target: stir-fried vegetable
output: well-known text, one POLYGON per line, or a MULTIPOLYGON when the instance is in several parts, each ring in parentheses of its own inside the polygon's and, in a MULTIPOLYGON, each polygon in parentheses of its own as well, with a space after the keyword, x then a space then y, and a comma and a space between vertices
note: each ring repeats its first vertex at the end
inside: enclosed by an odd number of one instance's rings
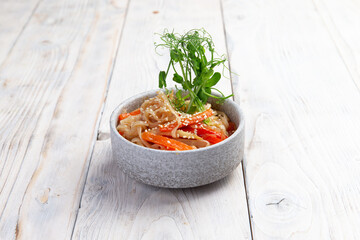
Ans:
MULTIPOLYGON (((203 121, 205 119, 206 119, 214 114, 214 113, 210 108, 202 112, 194 114, 190 117, 187 117, 181 118, 179 128, 193 124, 203 121)), ((177 127, 179 123, 177 122, 172 122, 169 124, 161 125, 159 128, 160 131, 164 132, 168 132, 172 130, 176 127, 177 127)))
POLYGON ((236 131, 236 126, 234 122, 229 122, 228 128, 226 130, 230 132, 234 131, 235 129, 236 131))
POLYGON ((176 140, 158 135, 155 134, 150 132, 143 132, 141 136, 143 139, 144 140, 160 145, 172 150, 180 150, 178 151, 186 150, 190 150, 194 149, 190 146, 186 144, 176 140))
POLYGON ((202 138, 207 141, 211 144, 215 144, 220 142, 224 139, 218 137, 216 134, 204 134, 203 133, 202 138))
POLYGON ((194 133, 205 140, 206 140, 212 144, 218 143, 227 138, 228 137, 223 134, 213 129, 205 124, 201 123, 195 123, 197 124, 190 125, 181 129, 184 131, 194 133))
POLYGON ((137 109, 129 113, 123 113, 119 115, 118 120, 120 121, 130 116, 132 116, 137 115, 141 113, 140 109, 137 109))

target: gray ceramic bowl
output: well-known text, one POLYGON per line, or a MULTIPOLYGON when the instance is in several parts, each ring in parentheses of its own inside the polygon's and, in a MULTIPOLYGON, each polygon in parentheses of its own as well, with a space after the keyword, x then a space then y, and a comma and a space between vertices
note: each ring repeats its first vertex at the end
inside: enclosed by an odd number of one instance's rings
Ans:
POLYGON ((177 188, 183 188, 200 186, 214 182, 223 178, 232 172, 239 164, 243 157, 244 149, 244 118, 243 113, 238 105, 231 100, 227 100, 221 105, 216 104, 212 98, 208 100, 212 104, 212 108, 220 110, 226 113, 231 120, 236 124, 237 130, 230 137, 219 143, 211 146, 200 149, 184 151, 171 151, 157 150, 143 147, 130 142, 124 138, 117 132, 116 127, 118 116, 124 108, 130 111, 140 107, 144 100, 155 96, 158 90, 151 90, 153 91, 144 92, 126 100, 115 109, 111 116, 110 123, 111 140, 113 156, 116 161, 124 173, 133 178, 146 184, 160 187, 177 188))

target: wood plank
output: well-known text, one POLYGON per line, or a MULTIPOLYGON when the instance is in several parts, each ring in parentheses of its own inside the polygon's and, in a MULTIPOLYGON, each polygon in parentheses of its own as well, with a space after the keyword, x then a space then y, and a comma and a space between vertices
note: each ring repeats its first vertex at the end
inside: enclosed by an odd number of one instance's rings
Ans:
POLYGON ((114 1, 110 2, 100 1, 42 1, 22 34, 0 70, 1 98, 0 133, 0 186, 1 190, 0 201, 0 239, 63 239, 71 236, 92 149, 96 136, 96 128, 100 112, 102 108, 108 81, 110 77, 123 23, 127 1, 114 1))
POLYGON ((1 0, 0 17, 0 63, 1 65, 11 51, 32 17, 38 6, 41 0, 19 0, 15 1, 11 0, 1 0))
MULTIPOLYGON (((179 31, 199 27, 203 27, 210 32, 220 53, 225 52, 225 43, 219 2, 214 0, 208 1, 156 1, 132 0, 129 9, 113 77, 110 86, 105 109, 100 126, 99 138, 96 143, 73 237, 77 239, 112 239, 116 238, 125 239, 250 239, 250 232, 246 201, 241 166, 231 176, 211 185, 197 188, 176 190, 156 188, 139 183, 124 175, 112 159, 108 125, 110 112, 123 100, 137 93, 156 88, 158 72, 166 67, 166 59, 155 54, 153 43, 155 41, 154 32, 159 32, 165 27, 179 31)), ((220 89, 224 89, 227 93, 231 92, 230 81, 224 81, 220 89)))
MULTIPOLYGON (((231 56, 232 69, 240 75, 234 77, 237 101, 241 102, 247 119, 245 172, 254 239, 359 239, 360 209, 359 199, 360 195, 359 161, 360 157, 360 96, 348 70, 312 1, 243 1, 223 0, 227 39, 231 56)), ((355 32, 357 23, 347 27, 355 32)))
POLYGON ((358 29, 360 29, 360 2, 351 0, 338 1, 334 0, 328 1, 314 0, 314 5, 322 18, 327 29, 336 45, 340 55, 347 67, 355 84, 360 90, 360 43, 359 45, 360 37, 360 33, 358 29))

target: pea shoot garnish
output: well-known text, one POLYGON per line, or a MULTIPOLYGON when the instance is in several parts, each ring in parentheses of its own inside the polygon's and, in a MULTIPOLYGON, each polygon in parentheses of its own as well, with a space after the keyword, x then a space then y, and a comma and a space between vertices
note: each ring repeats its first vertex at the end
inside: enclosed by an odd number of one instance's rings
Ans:
POLYGON ((166 71, 160 71, 159 76, 159 88, 167 88, 166 80, 170 70, 173 69, 173 81, 181 85, 182 89, 176 87, 177 91, 171 102, 177 110, 191 114, 195 112, 200 112, 204 111, 204 107, 209 97, 214 98, 221 102, 233 95, 226 96, 214 86, 218 83, 222 76, 219 72, 214 71, 214 67, 221 65, 225 66, 226 59, 224 56, 218 57, 215 51, 213 41, 209 33, 202 29, 193 29, 182 35, 177 33, 165 31, 160 35, 161 43, 155 43, 156 48, 160 47, 169 48, 170 60, 166 71), (220 96, 212 95, 212 90, 218 92, 220 96))

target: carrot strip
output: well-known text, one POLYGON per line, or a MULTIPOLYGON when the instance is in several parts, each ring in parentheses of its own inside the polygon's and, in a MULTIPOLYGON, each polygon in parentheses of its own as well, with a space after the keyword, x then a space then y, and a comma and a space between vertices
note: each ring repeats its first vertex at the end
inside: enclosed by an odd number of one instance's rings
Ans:
POLYGON ((137 109, 129 113, 123 113, 119 115, 118 120, 120 121, 130 116, 132 116, 137 115, 141 113, 140 109, 137 109))
MULTIPOLYGON (((193 124, 197 123, 213 115, 214 113, 210 108, 200 113, 195 114, 190 117, 181 118, 179 128, 193 124)), ((163 132, 168 132, 174 129, 178 124, 178 123, 176 122, 165 125, 159 127, 159 130, 163 132)))
POLYGON ((158 135, 155 134, 150 132, 145 132, 141 135, 143 139, 149 142, 155 143, 170 149, 175 150, 180 150, 178 151, 186 150, 190 150, 194 149, 190 146, 186 144, 179 141, 158 135))

